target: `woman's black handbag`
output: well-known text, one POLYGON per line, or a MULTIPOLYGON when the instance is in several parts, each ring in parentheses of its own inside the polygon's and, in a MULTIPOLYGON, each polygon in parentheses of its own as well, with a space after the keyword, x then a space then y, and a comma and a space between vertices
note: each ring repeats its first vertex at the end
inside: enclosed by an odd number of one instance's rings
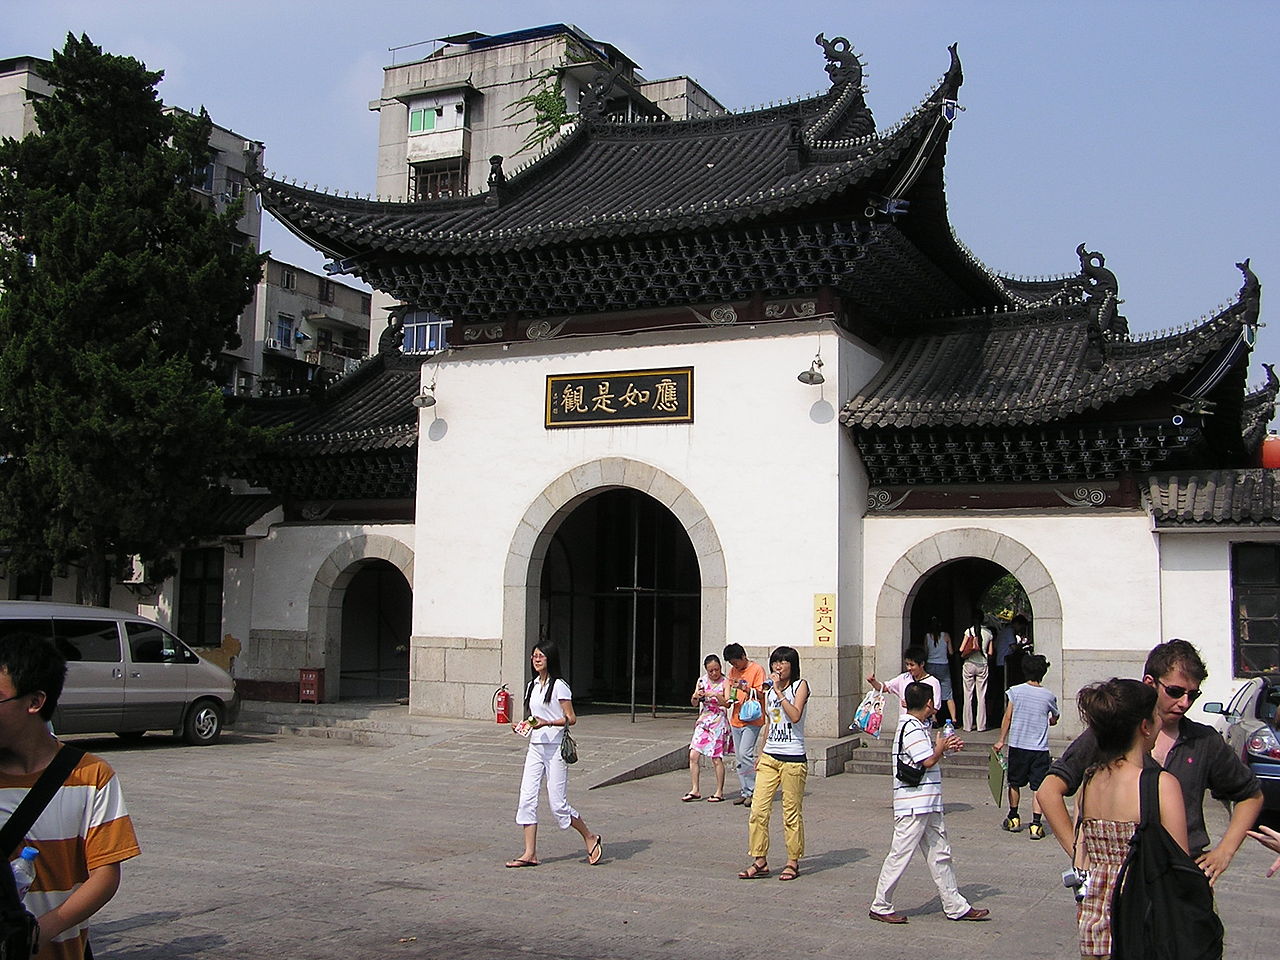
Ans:
POLYGON ((578 762, 578 752, 576 747, 576 743, 570 734, 566 719, 566 723, 560 746, 560 755, 566 764, 573 764, 578 762))
POLYGON ((1118 874, 1112 900, 1112 956, 1120 960, 1221 960, 1223 956, 1223 925, 1213 907, 1213 894, 1207 877, 1191 856, 1180 848, 1160 823, 1158 784, 1160 770, 1148 769, 1140 774, 1140 799, 1141 821, 1130 842, 1130 850, 1118 874))
POLYGON ((896 779, 908 787, 916 787, 920 785, 926 772, 924 768, 916 765, 908 758, 904 759, 902 751, 905 726, 905 722, 900 726, 896 755, 896 779))

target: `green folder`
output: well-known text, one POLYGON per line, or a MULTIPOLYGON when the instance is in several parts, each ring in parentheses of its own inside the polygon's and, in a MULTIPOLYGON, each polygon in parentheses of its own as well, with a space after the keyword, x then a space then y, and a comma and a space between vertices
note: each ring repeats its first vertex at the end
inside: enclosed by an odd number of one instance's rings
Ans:
POLYGON ((988 783, 994 803, 998 806, 1002 804, 1002 796, 1004 792, 1004 787, 1006 767, 1003 757, 993 747, 990 755, 988 769, 988 783))

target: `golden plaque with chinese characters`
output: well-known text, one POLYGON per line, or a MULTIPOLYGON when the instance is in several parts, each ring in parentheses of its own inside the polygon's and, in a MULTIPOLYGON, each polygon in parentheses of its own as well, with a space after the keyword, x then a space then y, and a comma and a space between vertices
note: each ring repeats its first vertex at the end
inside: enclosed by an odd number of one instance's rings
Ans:
POLYGON ((651 423, 688 423, 693 421, 693 367, 659 370, 642 370, 570 375, 551 375, 546 377, 545 428, 646 424, 651 423))

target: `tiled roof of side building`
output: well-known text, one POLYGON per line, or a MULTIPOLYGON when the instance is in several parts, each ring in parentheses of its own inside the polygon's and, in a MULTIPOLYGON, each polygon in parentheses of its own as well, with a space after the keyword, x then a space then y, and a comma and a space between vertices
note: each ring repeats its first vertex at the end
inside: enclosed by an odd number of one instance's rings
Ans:
POLYGON ((1259 468, 1166 475, 1153 475, 1148 478, 1144 498, 1158 528, 1208 524, 1226 524, 1271 526, 1280 524, 1280 498, 1277 494, 1276 471, 1259 468))
POLYGON ((403 203, 341 198, 257 174, 254 183, 266 206, 300 236, 339 259, 383 252, 418 255, 523 249, 581 240, 606 240, 751 222, 820 205, 855 185, 887 185, 897 168, 927 141, 932 149, 940 148, 950 127, 943 115, 944 101, 953 100, 963 75, 953 51, 951 67, 932 93, 903 122, 886 132, 846 138, 843 133, 863 129, 856 120, 869 117, 859 90, 838 84, 825 96, 749 113, 676 121, 622 123, 581 118, 552 150, 487 193, 464 198, 403 203))
POLYGON ((287 397, 257 398, 246 403, 247 418, 254 426, 285 427, 280 454, 288 456, 300 447, 308 453, 345 453, 412 448, 417 444, 418 411, 411 402, 420 391, 420 365, 425 358, 378 354, 316 396, 307 395, 287 397))
POLYGON ((1092 329, 1087 301, 954 318, 901 339, 878 375, 844 407, 840 417, 847 425, 869 429, 939 426, 987 426, 1043 423, 1095 410, 1163 384, 1174 383, 1237 347, 1247 356, 1247 335, 1257 323, 1256 281, 1250 275, 1236 302, 1194 327, 1164 336, 1137 340, 1115 335, 1099 345, 1099 331, 1092 329))

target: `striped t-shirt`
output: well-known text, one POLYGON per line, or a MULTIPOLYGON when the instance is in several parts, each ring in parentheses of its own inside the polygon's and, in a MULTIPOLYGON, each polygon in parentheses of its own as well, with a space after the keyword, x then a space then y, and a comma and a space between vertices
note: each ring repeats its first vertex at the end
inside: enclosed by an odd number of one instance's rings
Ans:
POLYGON ((1039 684, 1024 683, 1011 687, 1007 692, 1007 697, 1013 709, 1007 744, 1011 747, 1031 751, 1048 752, 1048 731, 1050 718, 1058 719, 1059 713, 1056 695, 1039 684))
POLYGON ((898 748, 900 741, 903 758, 918 766, 933 755, 934 747, 924 723, 916 717, 903 713, 894 740, 891 755, 893 790, 893 811, 895 816, 902 816, 943 812, 941 772, 940 764, 935 764, 925 771, 921 783, 915 787, 908 786, 896 777, 898 748))
MULTIPOLYGON (((110 766, 98 757, 86 753, 37 819, 20 846, 32 846, 38 849, 35 880, 25 899, 26 908, 38 917, 64 902, 88 878, 89 870, 130 859, 140 853, 133 827, 125 807, 118 780, 110 766)), ((63 932, 49 944, 42 944, 39 960, 82 960, 89 929, 83 924, 63 932)), ((39 777, 39 773, 18 776, 0 775, 0 823, 8 819, 39 777)))

